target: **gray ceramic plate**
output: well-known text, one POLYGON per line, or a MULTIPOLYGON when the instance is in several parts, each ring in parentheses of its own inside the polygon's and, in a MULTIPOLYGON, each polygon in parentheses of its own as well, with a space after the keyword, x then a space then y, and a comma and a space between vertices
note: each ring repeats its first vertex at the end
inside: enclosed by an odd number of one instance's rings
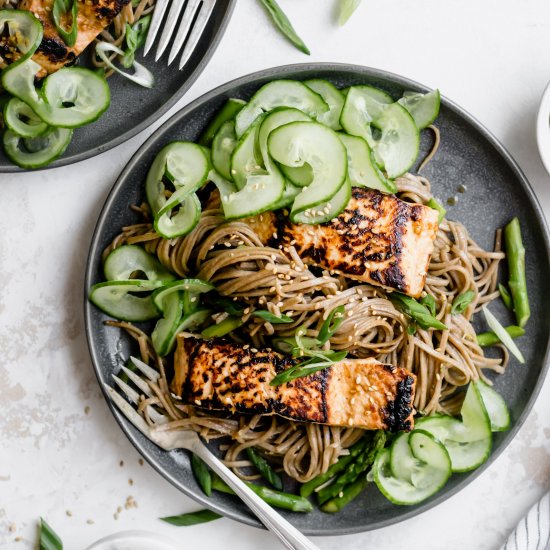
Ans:
MULTIPOLYGON (((152 71, 155 77, 155 86, 151 90, 141 87, 116 74, 110 77, 111 104, 107 112, 95 122, 82 129, 75 130, 72 141, 63 155, 44 169, 49 169, 74 163, 102 153, 126 141, 152 124, 174 105, 183 95, 198 77, 215 51, 228 23, 236 0, 217 2, 206 28, 193 54, 183 70, 179 71, 175 62, 169 68, 166 64, 167 54, 163 56, 159 62, 155 63, 153 53, 139 61, 152 71)), ((23 171, 6 158, 0 146, 0 173, 23 171)), ((83 58, 83 63, 87 64, 86 54, 83 58)))
MULTIPOLYGON (((550 275, 548 235, 542 212, 527 181, 511 157, 492 135, 468 114, 445 98, 437 123, 442 135, 441 148, 424 173, 432 182, 435 195, 443 200, 456 195, 459 185, 467 186, 467 192, 459 197, 457 205, 449 208, 449 217, 463 222, 477 241, 486 248, 493 247, 494 231, 517 214, 521 221, 527 255, 527 274, 533 314, 526 335, 518 341, 527 361, 522 367, 512 360, 505 374, 496 378, 496 387, 511 408, 512 426, 508 432, 495 434, 492 456, 482 467, 471 473, 453 476, 443 490, 430 500, 413 507, 398 507, 389 503, 373 484, 341 513, 329 515, 316 511, 310 514, 284 514, 305 533, 323 535, 352 533, 382 527, 411 517, 443 501, 475 479, 511 441, 532 406, 543 380, 546 364, 550 322, 550 294, 545 291, 550 275)), ((373 84, 399 98, 404 90, 428 91, 425 87, 414 82, 385 72, 358 66, 326 64, 305 64, 270 69, 241 78, 218 88, 196 100, 163 125, 139 150, 119 177, 100 215, 90 252, 86 280, 86 288, 101 280, 101 252, 124 225, 132 223, 137 219, 128 207, 143 200, 144 176, 154 157, 164 144, 177 139, 195 140, 218 108, 230 97, 248 99, 259 86, 273 79, 284 78, 300 79, 325 78, 342 87, 358 84, 373 84)), ((236 498, 217 493, 206 499, 190 473, 189 458, 185 452, 163 452, 136 431, 116 410, 113 414, 130 440, 155 469, 174 485, 203 505, 234 519, 253 525, 259 523, 236 498)), ((102 326, 106 317, 87 302, 85 306, 88 340, 95 369, 100 382, 111 384, 110 376, 136 347, 119 330, 102 326)), ((506 324, 513 321, 509 312, 495 303, 491 308, 506 324)), ((431 132, 425 131, 422 140, 423 152, 431 146, 431 132)))

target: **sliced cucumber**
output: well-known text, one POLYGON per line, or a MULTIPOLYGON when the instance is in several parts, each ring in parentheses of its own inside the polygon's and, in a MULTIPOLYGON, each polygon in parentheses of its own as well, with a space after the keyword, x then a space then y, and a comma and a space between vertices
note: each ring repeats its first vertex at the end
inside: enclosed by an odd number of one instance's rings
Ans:
POLYGON ((381 160, 389 178, 395 178, 406 172, 414 163, 419 153, 420 137, 419 131, 413 119, 406 109, 396 102, 384 108, 372 123, 382 132, 380 138, 375 141, 374 147, 377 158, 381 160))
POLYGON ((163 357, 171 351, 170 346, 175 340, 175 333, 181 321, 183 313, 183 294, 180 290, 169 294, 165 296, 162 302, 163 310, 163 318, 158 320, 151 334, 151 339, 154 347, 159 356, 163 357))
POLYGON ((388 193, 397 193, 397 188, 395 183, 385 177, 376 164, 373 157, 373 153, 366 141, 362 137, 354 136, 339 132, 339 136, 347 150, 348 162, 348 171, 352 186, 365 187, 379 190, 388 193))
POLYGON ((105 313, 117 319, 132 322, 142 322, 157 318, 160 315, 152 300, 151 292, 163 285, 162 281, 127 280, 129 281, 110 281, 96 284, 90 289, 89 300, 105 313), (135 296, 134 293, 150 293, 144 297, 135 296))
POLYGON ((349 202, 351 197, 351 186, 350 179, 347 177, 344 183, 333 197, 328 201, 310 209, 297 213, 294 218, 295 223, 318 224, 327 223, 336 217, 345 209, 349 202))
POLYGON ((420 462, 413 454, 409 444, 410 432, 401 432, 395 438, 390 448, 390 458, 389 465, 392 476, 398 479, 412 483, 413 473, 420 467, 420 462))
POLYGON ((451 474, 451 462, 445 447, 430 434, 420 430, 416 430, 411 433, 404 435, 405 441, 401 440, 399 447, 395 452, 403 453, 404 471, 398 470, 399 477, 394 476, 391 466, 393 459, 396 464, 400 464, 400 456, 392 457, 394 452, 393 443, 391 449, 384 449, 377 455, 373 468, 374 480, 380 491, 393 503, 403 505, 413 505, 421 502, 438 492, 446 483, 451 474))
POLYGON ((304 84, 298 81, 286 80, 278 80, 266 84, 257 91, 246 106, 236 115, 236 134, 239 139, 255 120, 264 112, 268 112, 277 107, 291 107, 296 108, 304 112, 313 118, 316 118, 329 111, 329 107, 319 94, 314 92, 304 84))
POLYGON ((123 245, 112 251, 107 257, 104 263, 104 273, 105 277, 108 281, 123 280, 130 280, 133 273, 138 272, 143 272, 148 280, 170 281, 175 279, 175 275, 168 270, 159 262, 157 258, 147 252, 141 247, 137 245, 123 245))
POLYGON ((410 113, 419 129, 423 129, 432 124, 439 114, 440 106, 440 94, 439 90, 435 90, 425 94, 414 92, 406 91, 398 102, 410 113))
POLYGON ((329 111, 319 116, 317 120, 335 130, 341 130, 340 118, 345 100, 345 95, 331 83, 325 80, 319 79, 313 79, 303 82, 311 89, 322 97, 329 107, 329 111))
POLYGON ((182 203, 174 208, 173 202, 169 202, 156 216, 154 222, 154 227, 156 232, 163 237, 169 239, 185 235, 192 231, 200 219, 201 211, 201 204, 196 194, 187 194, 182 203))
POLYGON ((278 209, 290 207, 294 201, 295 197, 301 192, 301 187, 296 186, 290 182, 286 180, 284 187, 283 195, 281 197, 277 202, 272 205, 272 210, 278 210, 278 209))
POLYGON ((3 145, 6 156, 17 165, 23 168, 32 169, 39 168, 47 165, 57 158, 65 151, 71 140, 73 131, 65 128, 51 128, 46 134, 31 138, 24 138, 19 136, 9 129, 5 131, 3 137, 3 145))
POLYGON ((176 199, 179 201, 183 200, 186 194, 190 194, 197 190, 206 180, 210 167, 210 160, 202 147, 191 142, 177 141, 165 146, 156 156, 148 172, 146 180, 146 196, 152 211, 155 216, 167 205, 165 177, 172 181, 176 190, 181 189, 180 193, 171 199, 173 204, 176 199))
MULTIPOLYGON (((271 160, 268 150, 267 143, 270 133, 275 129, 288 123, 300 121, 311 121, 311 118, 300 110, 292 108, 276 108, 267 115, 259 128, 257 144, 264 164, 270 171, 276 169, 271 160)), ((278 167, 283 173, 286 178, 294 185, 302 187, 311 183, 313 174, 310 166, 306 165, 296 168, 279 165, 278 167)))
POLYGON ((441 442, 447 450, 451 459, 452 467, 453 472, 465 472, 476 468, 486 461, 490 453, 492 442, 491 437, 475 441, 465 441, 467 438, 465 434, 466 428, 460 420, 454 417, 443 415, 435 415, 419 419, 415 424, 416 428, 429 432, 441 442))
POLYGON ((237 145, 237 141, 235 133, 235 124, 234 120, 229 120, 222 125, 216 134, 212 142, 212 163, 214 167, 225 179, 232 180, 231 169, 231 157, 237 145))
POLYGON ((332 199, 345 182, 347 174, 347 154, 345 148, 335 132, 322 124, 311 122, 294 122, 275 129, 269 136, 268 141, 269 154, 276 161, 291 167, 303 166, 306 162, 311 166, 314 173, 313 181, 299 193, 293 203, 290 218, 295 221, 296 215, 332 199))
MULTIPOLYGON (((185 279, 177 281, 165 285, 153 293, 153 302, 159 311, 164 312, 163 302, 170 294, 181 291, 185 291, 195 296, 202 293, 208 292, 216 288, 208 282, 198 279, 185 279)), ((198 303, 198 300, 194 302, 198 303)))
POLYGON ((12 47, 12 43, 17 48, 22 55, 19 59, 7 67, 4 72, 5 72, 24 62, 33 55, 43 38, 43 26, 39 19, 31 12, 27 10, 13 9, 2 9, 0 12, 0 35, 8 34, 10 39, 9 46, 12 47))
POLYGON ((199 138, 198 143, 205 146, 210 147, 215 136, 223 125, 228 121, 233 120, 237 114, 246 104, 246 102, 240 99, 234 98, 229 98, 220 110, 218 110, 213 118, 199 138))
POLYGON ((14 97, 9 100, 4 107, 3 114, 5 123, 7 127, 20 137, 31 138, 41 136, 50 130, 50 127, 38 117, 28 105, 22 101, 14 97))
POLYGON ((263 160, 257 146, 256 147, 259 129, 264 116, 260 116, 247 130, 238 142, 232 154, 230 163, 231 167, 231 178, 235 183, 235 185, 239 191, 245 187, 249 177, 253 175, 264 175, 267 173, 263 166, 263 160))
POLYGON ((275 209, 280 203, 285 187, 285 183, 284 179, 278 170, 274 171, 270 174, 249 176, 246 186, 241 190, 237 190, 233 183, 224 178, 213 169, 209 175, 209 179, 216 185, 219 190, 223 208, 226 219, 236 219, 253 216, 262 212, 275 209))
POLYGON ((206 309, 200 309, 189 314, 185 314, 185 300, 184 302, 184 314, 175 330, 172 332, 171 337, 167 345, 168 353, 174 348, 177 335, 181 332, 186 331, 192 331, 202 326, 211 315, 213 311, 206 309))
POLYGON ((345 102, 341 113, 340 122, 345 131, 349 134, 361 137, 366 140, 370 147, 374 147, 375 143, 372 133, 371 124, 375 119, 379 118, 384 109, 394 101, 392 97, 381 90, 368 86, 352 86, 348 90, 345 102))
POLYGON ((491 437, 491 424, 489 416, 483 402, 479 388, 476 384, 470 382, 461 410, 462 421, 466 430, 461 437, 457 437, 457 441, 463 441, 467 442, 484 440, 491 437))
POLYGON ((478 389, 484 405, 489 417, 492 432, 503 431, 509 429, 511 420, 509 410, 503 398, 490 386, 480 379, 479 381, 475 383, 478 389))

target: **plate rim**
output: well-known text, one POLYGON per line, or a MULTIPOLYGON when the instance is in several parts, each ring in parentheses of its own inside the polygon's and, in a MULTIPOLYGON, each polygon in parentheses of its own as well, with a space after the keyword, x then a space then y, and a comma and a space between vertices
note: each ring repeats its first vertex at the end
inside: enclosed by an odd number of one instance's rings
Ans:
MULTIPOLYGON (((188 91, 202 73, 210 61, 226 31, 236 5, 236 0, 225 0, 227 4, 226 13, 216 31, 213 39, 208 46, 204 55, 190 75, 171 97, 158 109, 137 125, 106 143, 95 146, 84 152, 80 152, 67 157, 62 156, 47 165, 36 169, 24 169, 12 163, 5 167, 0 166, 0 174, 39 172, 66 166, 80 162, 100 155, 128 141, 156 122, 174 106, 188 91)), ((143 142, 138 149, 142 148, 143 142)))
MULTIPOLYGON (((254 527, 265 528, 252 514, 242 514, 233 508, 228 510, 200 493, 196 493, 181 483, 170 473, 165 471, 143 447, 138 438, 143 437, 115 407, 103 386, 96 352, 92 346, 91 305, 87 299, 93 268, 91 258, 98 254, 98 237, 105 223, 116 194, 124 184, 129 174, 140 161, 143 154, 163 135, 195 109, 238 86, 248 84, 254 80, 269 78, 277 79, 284 78, 286 73, 313 71, 346 71, 373 78, 385 79, 418 91, 426 92, 432 89, 416 81, 388 71, 362 65, 331 62, 312 62, 308 63, 287 64, 252 72, 229 81, 203 94, 185 106, 162 124, 134 153, 112 186, 101 210, 92 237, 87 259, 84 286, 84 311, 86 338, 95 374, 108 406, 120 427, 136 449, 152 467, 176 488, 203 506, 226 517, 254 527)), ((390 517, 367 526, 333 528, 326 530, 303 528, 302 532, 307 535, 320 536, 337 536, 367 532, 403 522, 436 507, 456 494, 470 484, 488 468, 512 442, 528 417, 539 395, 549 370, 550 362, 550 336, 549 332, 540 372, 530 397, 512 429, 508 431, 501 446, 491 454, 486 462, 474 471, 470 472, 452 488, 446 492, 438 495, 427 503, 418 505, 399 515, 398 521, 390 517)), ((440 101, 478 131, 500 155, 519 181, 535 213, 546 251, 550 253, 550 234, 547 221, 538 199, 529 181, 518 164, 503 144, 476 118, 463 108, 442 94, 440 101)))

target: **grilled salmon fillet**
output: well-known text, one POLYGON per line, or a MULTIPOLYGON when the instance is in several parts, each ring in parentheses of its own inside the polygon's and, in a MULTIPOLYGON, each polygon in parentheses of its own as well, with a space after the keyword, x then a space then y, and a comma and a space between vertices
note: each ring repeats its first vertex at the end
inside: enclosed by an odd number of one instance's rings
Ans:
POLYGON ((43 69, 37 76, 43 77, 60 69, 65 65, 74 61, 96 37, 102 30, 108 26, 130 0, 78 0, 78 15, 77 19, 78 31, 76 42, 71 48, 67 46, 56 30, 52 14, 54 0, 20 0, 19 9, 27 10, 33 12, 43 25, 44 29, 44 35, 41 43, 32 58, 36 62, 41 65, 43 69))
POLYGON ((269 245, 293 245, 304 262, 324 268, 357 280, 404 293, 417 298, 423 289, 438 227, 438 212, 426 206, 405 202, 394 196, 384 194, 376 190, 353 188, 351 199, 344 211, 330 222, 319 225, 293 224, 285 217, 268 212, 246 221, 269 245))
POLYGON ((356 427, 371 430, 383 429, 393 431, 413 429, 413 406, 415 387, 415 376, 407 370, 370 359, 347 359, 314 374, 277 386, 271 386, 270 382, 276 374, 296 364, 295 360, 268 349, 257 350, 248 346, 217 339, 198 340, 178 334, 174 363, 174 375, 170 390, 189 404, 212 410, 269 415, 275 414, 295 421, 312 422, 336 426, 356 427))

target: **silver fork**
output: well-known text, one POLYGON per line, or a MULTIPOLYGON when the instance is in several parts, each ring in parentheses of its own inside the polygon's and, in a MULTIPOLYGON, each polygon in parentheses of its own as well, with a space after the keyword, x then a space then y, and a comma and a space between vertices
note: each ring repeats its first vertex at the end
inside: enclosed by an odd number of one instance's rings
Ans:
POLYGON ((158 61, 172 40, 172 45, 168 59, 168 66, 172 63, 184 45, 179 65, 180 70, 184 67, 192 54, 206 26, 214 8, 216 0, 157 0, 148 33, 144 49, 144 56, 149 52, 164 21, 164 26, 155 55, 155 61, 158 61), (170 3, 171 7, 166 18, 163 18, 170 3), (181 18, 180 23, 175 33, 176 25, 181 18))
POLYGON ((316 546, 256 494, 209 450, 194 431, 189 430, 167 431, 162 429, 162 425, 169 421, 167 417, 150 406, 146 406, 146 411, 154 426, 150 426, 132 405, 138 406, 142 395, 150 398, 154 395, 147 381, 157 382, 160 376, 157 371, 138 359, 131 357, 132 362, 145 378, 123 366, 122 370, 142 393, 136 391, 116 375, 113 375, 114 382, 126 396, 128 401, 111 387, 105 384, 105 388, 111 399, 131 423, 153 442, 166 451, 181 449, 189 450, 200 458, 229 485, 265 526, 277 536, 286 548, 294 550, 320 550, 316 546))

